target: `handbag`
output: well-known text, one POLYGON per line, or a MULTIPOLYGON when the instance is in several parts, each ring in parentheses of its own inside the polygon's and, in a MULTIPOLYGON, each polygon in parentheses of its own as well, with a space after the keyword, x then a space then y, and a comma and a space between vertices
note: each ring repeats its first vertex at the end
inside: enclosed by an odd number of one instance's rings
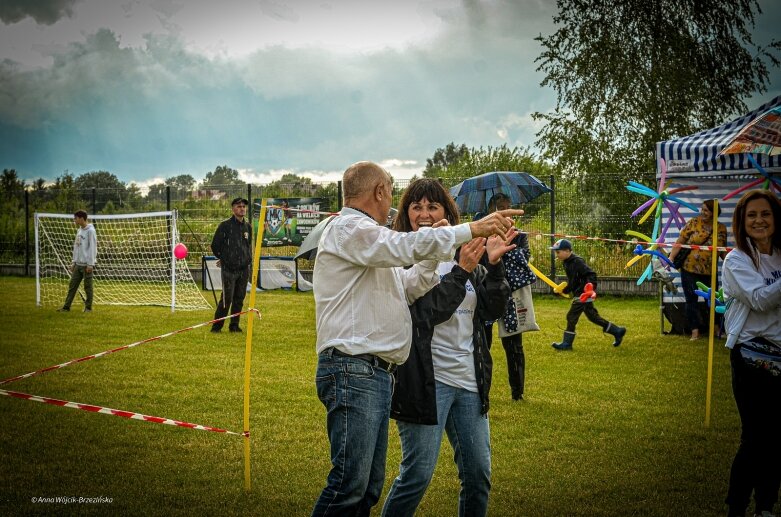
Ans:
POLYGON ((749 341, 741 343, 739 351, 745 365, 749 367, 765 371, 776 378, 781 375, 781 346, 761 337, 757 337, 749 341))
MULTIPOLYGON (((693 249, 689 248, 681 248, 673 261, 673 265, 677 270, 681 270, 687 258, 693 249)), ((696 245, 701 245, 705 243, 708 239, 712 233, 712 231, 707 234, 703 240, 696 245)))
POLYGON ((681 270, 687 258, 691 252, 691 248, 681 248, 673 261, 673 265, 677 270, 681 270))
POLYGON ((512 292, 509 303, 514 305, 514 312, 517 319, 517 328, 513 330, 508 330, 506 326, 504 318, 500 318, 498 324, 500 338, 514 335, 530 331, 539 331, 540 329, 536 321, 532 297, 531 285, 527 285, 512 292))

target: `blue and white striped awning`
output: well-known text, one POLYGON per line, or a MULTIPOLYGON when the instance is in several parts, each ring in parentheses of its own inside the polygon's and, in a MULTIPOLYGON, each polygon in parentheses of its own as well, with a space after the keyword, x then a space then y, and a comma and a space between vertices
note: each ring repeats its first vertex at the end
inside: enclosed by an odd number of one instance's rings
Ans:
MULTIPOLYGON (((713 176, 730 176, 738 174, 756 174, 756 170, 749 162, 746 154, 735 154, 718 156, 720 151, 748 124, 755 118, 775 106, 781 106, 781 95, 749 113, 723 125, 684 137, 656 143, 657 169, 657 180, 661 175, 660 167, 658 158, 664 158, 667 164, 667 177, 674 178, 713 176)), ((772 156, 755 154, 753 156, 762 167, 769 173, 781 174, 781 155, 772 156)))

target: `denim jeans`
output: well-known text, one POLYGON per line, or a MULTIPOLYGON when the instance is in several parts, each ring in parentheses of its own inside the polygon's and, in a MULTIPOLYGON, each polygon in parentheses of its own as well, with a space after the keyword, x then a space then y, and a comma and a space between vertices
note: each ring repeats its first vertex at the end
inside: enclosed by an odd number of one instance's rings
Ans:
POLYGON ((489 423, 487 415, 482 415, 480 398, 478 393, 447 385, 436 381, 437 414, 438 425, 424 425, 398 421, 397 424, 401 441, 402 455, 399 475, 393 482, 384 505, 382 516, 413 516, 432 478, 439 456, 443 432, 447 435, 454 452, 454 459, 457 466, 461 485, 459 496, 459 516, 486 516, 490 488, 491 460, 489 423))
POLYGON ((385 478, 385 467, 388 438, 388 427, 393 380, 391 374, 360 359, 332 355, 329 349, 319 355, 316 377, 317 394, 327 411, 327 431, 329 439, 332 468, 328 475, 326 484, 312 512, 312 516, 339 515, 368 515, 372 507, 379 501, 385 478))

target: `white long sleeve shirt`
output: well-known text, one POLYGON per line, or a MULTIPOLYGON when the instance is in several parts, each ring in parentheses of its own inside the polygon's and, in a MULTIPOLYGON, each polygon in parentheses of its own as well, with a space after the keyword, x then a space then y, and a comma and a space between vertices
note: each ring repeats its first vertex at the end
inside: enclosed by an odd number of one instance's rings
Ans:
POLYGON ((319 241, 313 284, 316 309, 317 354, 332 346, 350 355, 370 353, 397 365, 406 361, 411 343, 412 324, 408 306, 438 283, 437 262, 453 259, 456 248, 472 238, 468 224, 432 229, 422 227, 419 231, 406 233, 392 231, 360 212, 350 208, 343 208, 339 215, 326 227, 319 241), (415 263, 411 269, 402 268, 415 263))
POLYGON ((749 256, 739 249, 733 249, 725 258, 723 274, 723 287, 728 306, 725 316, 727 335, 726 347, 731 348, 737 343, 745 342, 755 337, 762 337, 781 345, 781 254, 776 248, 771 255, 760 254, 760 266, 758 271, 749 256))
POLYGON ((97 241, 96 232, 92 224, 88 224, 83 228, 79 227, 74 243, 72 260, 73 264, 83 266, 95 266, 97 258, 97 241))

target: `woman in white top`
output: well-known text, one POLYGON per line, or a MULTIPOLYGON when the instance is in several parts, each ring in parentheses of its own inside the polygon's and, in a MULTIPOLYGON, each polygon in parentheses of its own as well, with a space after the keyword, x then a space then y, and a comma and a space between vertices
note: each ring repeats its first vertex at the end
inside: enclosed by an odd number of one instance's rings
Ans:
POLYGON ((742 429, 739 447, 732 464, 728 493, 725 501, 729 506, 729 516, 744 516, 753 491, 755 503, 755 515, 763 516, 772 515, 781 483, 781 448, 778 443, 781 436, 781 229, 781 203, 770 190, 753 190, 744 194, 736 206, 733 216, 733 231, 737 249, 732 250, 725 259, 723 278, 724 294, 727 299, 726 322, 728 336, 726 346, 731 349, 732 387, 741 420, 742 429))
MULTIPOLYGON (((398 367, 390 415, 397 421, 402 451, 400 472, 389 491, 383 510, 383 516, 412 516, 423 497, 436 468, 443 437, 445 433, 453 449, 461 486, 459 497, 459 515, 481 516, 486 514, 490 487, 491 464, 488 413, 492 361, 485 333, 485 321, 498 319, 503 313, 509 293, 501 256, 515 247, 494 237, 487 239, 476 239, 460 247, 456 260, 439 263, 440 283, 410 307, 413 324, 412 346, 408 360, 398 367), (483 253, 489 258, 485 267, 478 263, 483 253)), ((458 209, 448 193, 436 179, 421 179, 412 182, 402 197, 394 228, 398 231, 416 231, 421 227, 434 225, 445 219, 452 225, 458 222, 458 209)), ((513 231, 507 242, 516 237, 513 231)))

